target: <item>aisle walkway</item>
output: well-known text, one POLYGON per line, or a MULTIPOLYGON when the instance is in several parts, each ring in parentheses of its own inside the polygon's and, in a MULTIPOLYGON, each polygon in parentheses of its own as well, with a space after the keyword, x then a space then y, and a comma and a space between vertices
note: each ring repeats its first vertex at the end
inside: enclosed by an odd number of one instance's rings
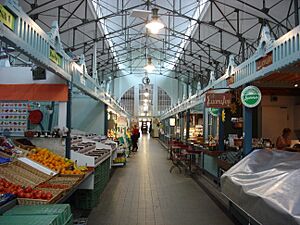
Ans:
POLYGON ((229 219, 191 178, 175 173, 169 174, 170 161, 166 160, 167 154, 162 148, 158 141, 153 139, 149 139, 148 136, 143 136, 139 148, 139 152, 130 159, 126 167, 117 169, 108 185, 98 206, 91 212, 88 225, 225 225, 233 224, 229 219))

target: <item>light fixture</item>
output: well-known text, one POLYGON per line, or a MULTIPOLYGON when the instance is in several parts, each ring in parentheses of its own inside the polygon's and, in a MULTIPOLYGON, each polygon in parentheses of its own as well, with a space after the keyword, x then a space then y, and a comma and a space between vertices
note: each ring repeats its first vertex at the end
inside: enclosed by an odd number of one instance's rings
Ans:
POLYGON ((298 87, 298 83, 294 84, 294 87, 297 88, 298 87))
POLYGON ((148 57, 146 66, 143 68, 149 73, 151 73, 155 68, 152 62, 152 58, 150 57, 148 57))
POLYGON ((144 95, 147 99, 148 98, 150 94, 149 93, 147 88, 144 93, 144 95))
POLYGON ((147 105, 143 107, 143 111, 146 112, 148 111, 148 105, 147 105))
POLYGON ((149 101, 149 99, 143 99, 144 103, 148 103, 149 101))
POLYGON ((150 32, 154 34, 160 33, 159 32, 163 27, 164 29, 164 25, 160 20, 158 14, 158 8, 153 8, 152 11, 152 17, 150 21, 146 24, 146 28, 149 29, 150 32))

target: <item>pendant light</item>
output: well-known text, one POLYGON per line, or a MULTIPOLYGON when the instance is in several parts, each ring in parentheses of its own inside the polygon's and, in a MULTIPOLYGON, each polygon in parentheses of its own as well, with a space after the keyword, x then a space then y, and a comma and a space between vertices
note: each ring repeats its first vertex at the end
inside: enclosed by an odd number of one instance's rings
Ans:
POLYGON ((150 57, 148 57, 147 61, 147 65, 143 68, 149 73, 151 73, 155 68, 152 62, 152 58, 150 57))
POLYGON ((154 34, 160 33, 159 32, 163 27, 164 29, 164 25, 160 20, 158 14, 158 8, 153 8, 152 11, 152 17, 150 21, 146 24, 146 28, 149 29, 150 32, 154 34))

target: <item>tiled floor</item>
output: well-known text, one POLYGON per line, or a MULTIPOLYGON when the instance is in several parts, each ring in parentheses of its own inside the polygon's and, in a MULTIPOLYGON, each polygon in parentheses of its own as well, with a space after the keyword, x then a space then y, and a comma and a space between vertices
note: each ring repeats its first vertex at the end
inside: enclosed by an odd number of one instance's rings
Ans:
POLYGON ((169 172, 170 162, 166 160, 167 156, 166 152, 156 140, 151 139, 147 136, 143 136, 140 142, 139 150, 129 161, 126 167, 117 169, 102 196, 99 204, 91 213, 89 217, 89 225, 225 225, 233 224, 230 220, 192 179, 177 173, 176 168, 171 175, 169 172))

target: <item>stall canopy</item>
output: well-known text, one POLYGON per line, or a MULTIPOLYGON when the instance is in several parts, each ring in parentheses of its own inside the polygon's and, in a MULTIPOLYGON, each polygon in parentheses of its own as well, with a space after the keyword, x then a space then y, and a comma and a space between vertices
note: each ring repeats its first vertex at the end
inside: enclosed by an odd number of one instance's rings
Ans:
POLYGON ((68 89, 67 85, 63 84, 0 84, 0 99, 5 101, 57 101, 66 102, 68 99, 68 89))
POLYGON ((227 197, 230 200, 255 219, 262 224, 280 225, 285 224, 293 225, 300 224, 300 194, 299 190, 300 184, 300 153, 281 151, 257 150, 254 151, 226 172, 221 178, 222 191, 227 197))

